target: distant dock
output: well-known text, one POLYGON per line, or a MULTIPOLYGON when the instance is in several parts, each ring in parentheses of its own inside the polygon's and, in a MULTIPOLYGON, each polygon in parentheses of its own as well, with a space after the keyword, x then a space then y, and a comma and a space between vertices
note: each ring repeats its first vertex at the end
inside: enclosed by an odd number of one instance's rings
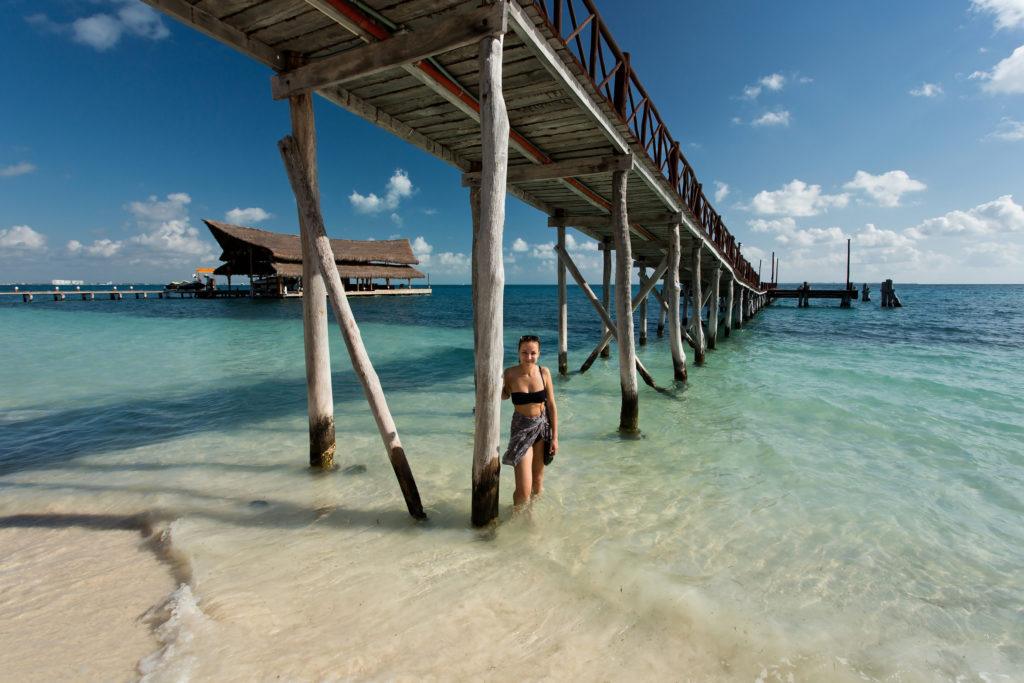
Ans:
MULTIPOLYGON (((14 297, 19 295, 26 304, 37 300, 54 301, 80 300, 84 301, 138 299, 164 299, 179 298, 197 299, 249 298, 253 296, 249 289, 209 289, 153 290, 115 289, 48 289, 20 290, 0 292, 0 296, 14 297)), ((432 293, 431 287, 405 288, 381 288, 345 291, 347 297, 428 295, 432 293)), ((302 298, 302 292, 291 292, 273 297, 257 293, 254 298, 302 298)))

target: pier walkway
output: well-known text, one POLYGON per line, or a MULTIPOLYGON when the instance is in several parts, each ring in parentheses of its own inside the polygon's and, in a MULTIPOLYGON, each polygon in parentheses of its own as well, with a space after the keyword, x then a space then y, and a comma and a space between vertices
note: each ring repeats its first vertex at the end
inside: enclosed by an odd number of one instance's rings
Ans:
MULTIPOLYGON (((644 372, 635 355, 632 312, 653 294, 668 318, 675 380, 687 379, 682 339, 691 341, 697 364, 716 343, 721 300, 726 301, 724 334, 758 311, 767 300, 757 274, 714 208, 630 60, 630 54, 619 47, 592 0, 143 0, 152 6, 263 64, 273 71, 268 96, 290 102, 293 135, 278 143, 300 211, 300 228, 311 250, 304 306, 316 278, 316 258, 329 265, 333 261, 319 211, 312 99, 313 92, 462 171, 472 211, 475 352, 477 388, 473 499, 473 523, 484 524, 496 516, 501 367, 503 286, 502 243, 505 195, 510 194, 548 215, 547 224, 557 230, 559 293, 559 371, 567 374, 566 277, 569 273, 586 294, 606 328, 600 347, 617 339, 622 391, 621 431, 636 431, 638 423, 637 371, 644 372), (605 254, 604 293, 610 290, 613 250, 616 282, 628 282, 637 268, 642 282, 641 295, 630 301, 630 287, 615 287, 614 321, 609 300, 598 301, 565 249, 567 227, 599 242, 605 254), (680 282, 693 312, 708 308, 706 325, 694 314, 687 329, 679 328, 680 282)), ((330 405, 329 391, 313 387, 322 372, 308 372, 312 463, 314 434, 329 416, 313 416, 313 404, 330 405)), ((307 332, 307 369, 318 365, 316 333, 307 332)), ((331 450, 333 454, 333 419, 330 415, 331 450)))

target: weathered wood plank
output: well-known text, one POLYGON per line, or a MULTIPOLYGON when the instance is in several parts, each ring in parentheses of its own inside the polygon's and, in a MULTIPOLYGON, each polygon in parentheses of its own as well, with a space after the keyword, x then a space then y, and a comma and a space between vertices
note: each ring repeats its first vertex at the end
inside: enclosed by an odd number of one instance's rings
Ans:
POLYGON ((483 37, 503 33, 506 28, 506 12, 504 3, 477 8, 468 12, 446 17, 429 26, 425 26, 412 33, 399 34, 389 40, 373 43, 272 77, 272 92, 274 99, 279 100, 296 93, 309 91, 344 82, 351 78, 373 74, 478 41, 483 37))
MULTIPOLYGON (((620 155, 616 156, 581 159, 536 166, 537 165, 512 167, 508 168, 507 183, 517 183, 558 178, 575 177, 603 173, 609 173, 615 170, 626 170, 632 166, 632 159, 630 155, 620 155)), ((469 172, 462 175, 462 183, 464 187, 480 183, 481 172, 469 172)))

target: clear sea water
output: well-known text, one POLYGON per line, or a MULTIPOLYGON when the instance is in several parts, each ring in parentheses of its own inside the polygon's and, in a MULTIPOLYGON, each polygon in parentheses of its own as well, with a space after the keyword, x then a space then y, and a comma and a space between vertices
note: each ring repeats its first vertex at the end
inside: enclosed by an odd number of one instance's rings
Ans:
MULTIPOLYGON (((327 475, 309 472, 300 301, 198 300, 50 301, 0 297, 0 527, 29 528, 44 552, 56 529, 72 526, 101 529, 144 522, 163 536, 154 547, 179 587, 148 617, 160 643, 137 666, 147 680, 523 680, 1024 680, 1024 286, 917 286, 896 284, 905 307, 883 311, 876 300, 844 310, 829 300, 798 310, 792 301, 769 306, 694 367, 688 347, 689 382, 673 384, 669 347, 649 321, 649 342, 638 355, 666 392, 640 385, 640 438, 619 437, 618 359, 601 360, 587 373, 555 378, 562 446, 529 521, 511 516, 512 471, 502 468, 502 523, 490 531, 469 526, 473 418, 472 333, 470 288, 437 286, 429 297, 351 301, 430 517, 425 524, 410 519, 337 328, 331 327, 339 469, 327 475)), ((520 333, 540 334, 543 364, 557 369, 556 288, 509 286, 504 299, 507 364, 520 333)), ((580 293, 570 290, 570 366, 577 369, 600 335, 600 321, 580 293)))

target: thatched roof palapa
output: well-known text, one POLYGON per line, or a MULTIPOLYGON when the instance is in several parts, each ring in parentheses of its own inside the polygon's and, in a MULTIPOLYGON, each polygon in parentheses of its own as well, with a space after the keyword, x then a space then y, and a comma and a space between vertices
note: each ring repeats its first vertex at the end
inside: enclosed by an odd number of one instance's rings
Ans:
MULTIPOLYGON (((204 219, 204 221, 223 250, 220 259, 226 262, 216 269, 217 274, 281 275, 287 277, 300 277, 302 260, 300 236, 276 233, 204 219)), ((425 278, 424 274, 411 265, 420 263, 413 253, 408 239, 361 241, 357 240, 329 239, 341 278, 402 279, 425 278)))

